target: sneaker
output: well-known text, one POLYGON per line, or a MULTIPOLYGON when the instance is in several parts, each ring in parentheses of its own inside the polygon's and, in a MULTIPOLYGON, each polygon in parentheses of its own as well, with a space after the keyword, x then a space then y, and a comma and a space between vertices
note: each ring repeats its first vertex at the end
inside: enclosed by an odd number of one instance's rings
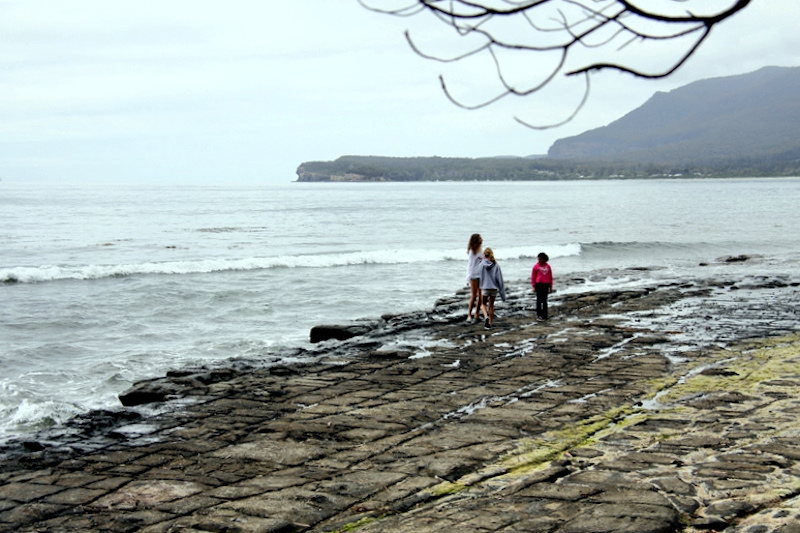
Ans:
POLYGON ((492 326, 490 324, 486 323, 484 327, 487 330, 491 330, 492 328, 492 326))
POLYGON ((484 326, 486 329, 490 329, 491 327, 489 322, 489 318, 487 317, 486 317, 484 322, 484 326))

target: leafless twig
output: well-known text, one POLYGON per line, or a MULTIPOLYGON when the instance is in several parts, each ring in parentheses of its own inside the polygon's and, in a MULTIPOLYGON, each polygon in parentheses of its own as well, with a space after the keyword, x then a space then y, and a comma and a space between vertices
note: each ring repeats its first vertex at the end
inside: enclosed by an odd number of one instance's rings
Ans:
POLYGON ((454 63, 479 54, 488 53, 495 65, 500 87, 497 94, 475 104, 468 104, 454 96, 441 75, 440 82, 445 95, 456 105, 466 109, 483 108, 509 95, 525 97, 539 91, 557 76, 584 76, 586 81, 584 96, 574 113, 565 121, 545 126, 536 126, 516 118, 521 124, 539 129, 558 126, 570 121, 585 104, 589 91, 589 75, 594 72, 609 70, 628 73, 640 78, 655 79, 670 76, 693 55, 708 37, 712 28, 748 6, 751 0, 662 0, 658 2, 622 0, 405 0, 358 0, 366 9, 395 16, 410 17, 428 13, 462 36, 476 38, 480 43, 450 57, 426 51, 406 31, 406 37, 413 51, 422 57, 446 63, 454 63), (526 52, 537 55, 557 53, 561 56, 550 71, 541 74, 541 81, 525 89, 510 83, 497 54, 501 50, 526 52), (652 55, 643 67, 630 60, 618 57, 621 51, 635 44, 646 46, 671 41, 675 46, 667 65, 654 67, 658 63, 652 55), (504 20, 523 21, 529 32, 524 41, 517 31, 511 33, 496 23, 504 20), (573 56, 580 54, 576 65, 573 56), (385 7, 392 2, 396 7, 385 7))

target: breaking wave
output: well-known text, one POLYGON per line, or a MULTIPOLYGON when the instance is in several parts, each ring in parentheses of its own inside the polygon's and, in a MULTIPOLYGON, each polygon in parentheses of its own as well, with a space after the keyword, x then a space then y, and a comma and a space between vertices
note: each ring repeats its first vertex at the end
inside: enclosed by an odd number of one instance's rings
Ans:
MULTIPOLYGON (((8 283, 33 283, 63 280, 85 280, 142 275, 181 275, 236 271, 249 271, 284 268, 328 268, 370 264, 381 265, 461 261, 465 260, 465 250, 419 250, 397 249, 393 250, 364 251, 328 254, 292 255, 268 257, 228 258, 124 264, 63 266, 49 265, 34 267, 13 267, 0 270, 0 281, 8 283)), ((540 250, 529 247, 510 247, 495 251, 498 261, 517 259, 535 258, 540 250)), ((576 243, 547 247, 548 254, 554 258, 581 254, 581 245, 576 243)))

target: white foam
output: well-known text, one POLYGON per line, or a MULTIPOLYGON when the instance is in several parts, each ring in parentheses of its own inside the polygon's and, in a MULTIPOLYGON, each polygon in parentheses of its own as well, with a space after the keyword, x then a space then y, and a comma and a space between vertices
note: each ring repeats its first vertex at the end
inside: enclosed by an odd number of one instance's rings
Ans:
POLYGON ((62 423, 81 412, 81 407, 52 400, 33 402, 25 398, 17 404, 12 406, 0 405, 0 415, 4 422, 0 430, 0 440, 5 436, 15 434, 21 429, 35 429, 62 423))
MULTIPOLYGON (((464 260, 464 250, 388 249, 384 250, 359 251, 331 254, 287 255, 268 257, 253 257, 237 259, 228 258, 101 265, 44 265, 36 267, 20 266, 0 269, 0 282, 32 283, 62 280, 88 280, 139 275, 180 275, 230 271, 247 271, 282 268, 326 268, 364 264, 403 264, 460 261, 464 260)), ((503 259, 515 259, 535 257, 536 253, 532 247, 504 248, 502 255, 503 259)), ((554 255, 574 255, 580 253, 580 244, 571 244, 555 248, 554 255)))

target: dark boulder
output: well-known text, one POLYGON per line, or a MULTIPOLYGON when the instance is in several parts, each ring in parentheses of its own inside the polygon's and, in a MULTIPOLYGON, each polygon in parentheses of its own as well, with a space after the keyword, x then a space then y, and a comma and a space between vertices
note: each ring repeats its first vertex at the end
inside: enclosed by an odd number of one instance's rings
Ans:
POLYGON ((178 397, 180 392, 178 388, 175 384, 161 380, 150 380, 137 383, 132 387, 118 396, 122 405, 127 407, 153 403, 162 402, 168 399, 178 397))
POLYGON ((340 325, 318 325, 311 328, 310 335, 310 343, 316 343, 331 339, 340 340, 346 340, 356 336, 364 335, 372 329, 364 324, 342 324, 340 325))

